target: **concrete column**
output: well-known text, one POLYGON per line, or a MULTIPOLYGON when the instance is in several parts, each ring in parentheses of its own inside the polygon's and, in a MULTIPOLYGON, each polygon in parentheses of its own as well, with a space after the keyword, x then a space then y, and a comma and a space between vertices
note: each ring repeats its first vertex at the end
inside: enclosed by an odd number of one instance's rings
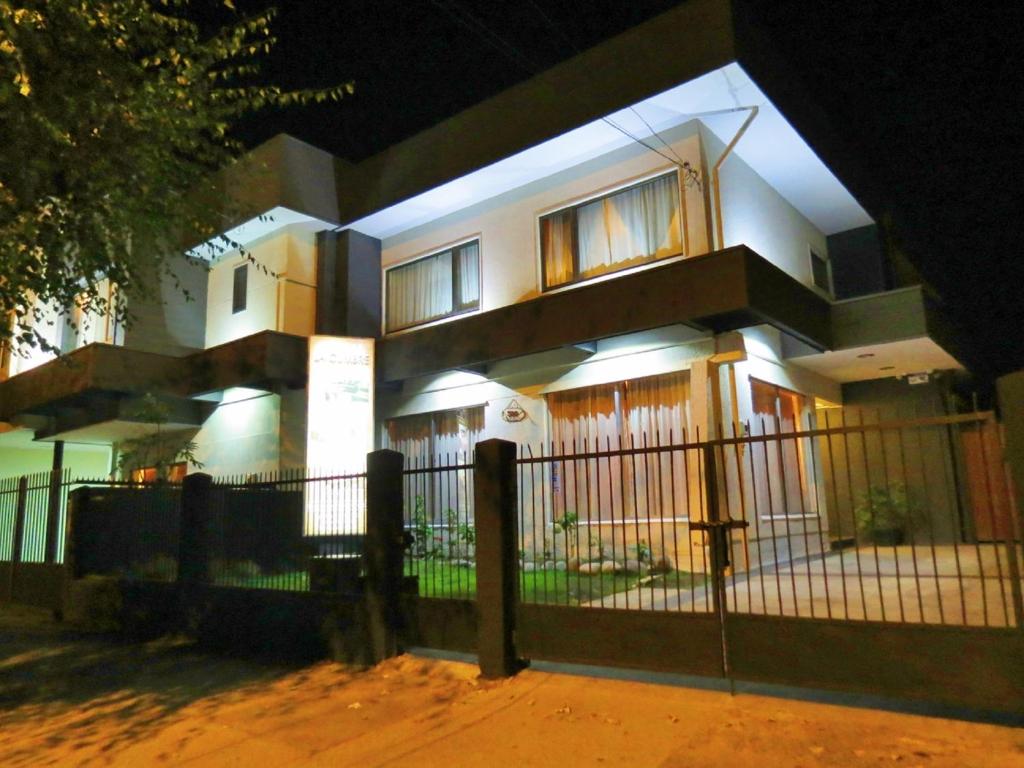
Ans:
POLYGON ((365 591, 371 659, 375 663, 400 653, 398 639, 401 626, 401 589, 403 578, 404 534, 403 507, 403 454, 389 450, 379 450, 367 454, 367 490, 366 533, 364 543, 365 591))
POLYGON ((205 581, 208 577, 208 536, 212 489, 212 477, 204 472, 186 475, 182 483, 182 488, 177 580, 180 585, 189 585, 205 581))
POLYGON ((494 678, 512 676, 523 666, 517 657, 514 632, 518 593, 518 566, 516 444, 508 441, 492 439, 476 444, 474 478, 475 524, 477 532, 476 555, 477 561, 478 655, 481 672, 485 677, 494 678))
POLYGON ((378 338, 381 331, 381 241, 348 228, 342 232, 324 231, 317 235, 317 293, 315 329, 317 334, 378 338))
POLYGON ((84 514, 90 503, 92 488, 87 485, 73 490, 69 495, 64 534, 64 565, 70 579, 77 578, 83 575, 79 572, 77 558, 77 548, 75 538, 75 523, 78 516, 84 514))

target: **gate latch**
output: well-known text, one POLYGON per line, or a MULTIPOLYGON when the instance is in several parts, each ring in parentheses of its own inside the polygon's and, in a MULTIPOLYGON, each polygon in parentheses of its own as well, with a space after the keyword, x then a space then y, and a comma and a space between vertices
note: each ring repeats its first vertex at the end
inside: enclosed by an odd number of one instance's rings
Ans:
POLYGON ((730 542, 728 532, 733 529, 744 529, 749 527, 749 521, 727 518, 722 520, 707 520, 691 521, 689 525, 691 529, 709 532, 711 540, 711 544, 718 556, 717 561, 718 569, 723 570, 730 566, 730 542))

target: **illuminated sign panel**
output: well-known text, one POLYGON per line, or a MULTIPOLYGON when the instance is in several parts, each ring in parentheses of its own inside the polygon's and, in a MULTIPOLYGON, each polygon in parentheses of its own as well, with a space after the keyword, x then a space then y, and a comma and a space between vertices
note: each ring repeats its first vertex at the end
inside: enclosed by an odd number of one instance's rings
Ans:
MULTIPOLYGON (((373 393, 374 343, 372 339, 325 336, 314 336, 309 338, 307 430, 306 462, 312 478, 363 473, 366 468, 366 454, 373 449, 373 393)), ((357 480, 307 484, 305 504, 307 533, 320 534, 361 533, 364 527, 365 503, 364 482, 359 480, 359 492, 353 492, 357 480)))

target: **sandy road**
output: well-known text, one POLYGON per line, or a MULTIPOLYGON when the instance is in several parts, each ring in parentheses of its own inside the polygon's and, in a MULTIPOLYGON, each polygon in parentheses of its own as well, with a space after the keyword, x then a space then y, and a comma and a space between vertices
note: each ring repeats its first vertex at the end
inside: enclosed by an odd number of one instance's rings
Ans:
POLYGON ((0 765, 361 766, 604 766, 877 766, 1024 766, 1024 729, 769 698, 528 670, 509 681, 481 681, 474 665, 404 656, 363 672, 326 662, 304 667, 274 666, 207 655, 172 640, 134 646, 69 633, 37 613, 0 607, 0 765))

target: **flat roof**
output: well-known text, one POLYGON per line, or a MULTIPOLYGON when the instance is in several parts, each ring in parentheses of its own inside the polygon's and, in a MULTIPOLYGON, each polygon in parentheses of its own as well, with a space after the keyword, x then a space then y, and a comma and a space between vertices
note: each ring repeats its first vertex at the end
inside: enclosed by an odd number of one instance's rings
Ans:
MULTIPOLYGON (((261 164, 275 177, 267 183, 235 183, 233 191, 251 199, 231 227, 275 208, 281 217, 306 216, 330 226, 348 226, 376 237, 387 237, 633 142, 624 132, 655 143, 651 129, 660 132, 693 119, 699 119, 726 144, 748 113, 730 110, 757 105, 760 113, 734 151, 826 235, 872 222, 869 214, 831 169, 841 165, 844 179, 859 174, 856 163, 805 98, 765 41, 735 12, 731 0, 690 0, 453 116, 357 164, 350 164, 289 136, 277 136, 249 154, 259 162, 240 161, 238 168, 261 164), (814 150, 792 123, 798 112, 800 126, 813 128, 814 150), (829 163, 818 155, 827 148, 829 163)), ((249 231, 267 232, 250 224, 249 231)))

